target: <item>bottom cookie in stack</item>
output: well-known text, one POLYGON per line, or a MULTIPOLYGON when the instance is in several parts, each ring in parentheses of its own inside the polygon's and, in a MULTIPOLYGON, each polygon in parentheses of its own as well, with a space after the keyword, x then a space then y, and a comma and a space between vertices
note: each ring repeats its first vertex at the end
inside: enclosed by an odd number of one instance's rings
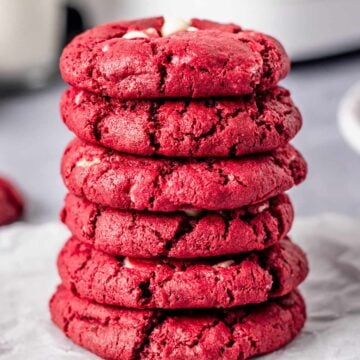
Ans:
POLYGON ((211 360, 224 359, 228 360, 244 359, 273 351, 289 343, 301 330, 305 322, 306 314, 304 301, 298 292, 294 291, 283 297, 271 300, 266 303, 225 310, 179 310, 175 311, 153 310, 141 310, 121 308, 97 304, 78 297, 60 285, 50 302, 50 308, 52 319, 63 332, 77 344, 104 358, 117 360, 150 359, 184 359, 211 360))

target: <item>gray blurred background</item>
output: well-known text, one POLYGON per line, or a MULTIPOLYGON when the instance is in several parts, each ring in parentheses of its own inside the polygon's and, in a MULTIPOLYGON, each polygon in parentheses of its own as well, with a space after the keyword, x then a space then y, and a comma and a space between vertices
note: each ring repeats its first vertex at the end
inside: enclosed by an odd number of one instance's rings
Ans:
POLYGON ((61 81, 57 72, 57 60, 62 47, 75 34, 86 28, 102 22, 152 15, 167 14, 186 17, 201 17, 215 20, 236 22, 246 27, 264 31, 278 37, 284 44, 295 63, 291 74, 282 84, 291 90, 294 100, 301 109, 305 126, 294 142, 309 162, 309 180, 292 191, 297 215, 311 215, 326 212, 334 212, 360 216, 360 158, 343 139, 338 129, 337 120, 338 107, 344 95, 360 78, 360 2, 356 0, 251 0, 245 1, 223 0, 220 7, 218 1, 208 0, 148 0, 69 1, 53 0, 0 0, 0 173, 14 180, 21 188, 27 199, 27 210, 26 221, 35 223, 57 220, 65 190, 59 174, 59 165, 61 154, 67 142, 72 136, 62 123, 58 111, 59 98, 66 85, 61 81))

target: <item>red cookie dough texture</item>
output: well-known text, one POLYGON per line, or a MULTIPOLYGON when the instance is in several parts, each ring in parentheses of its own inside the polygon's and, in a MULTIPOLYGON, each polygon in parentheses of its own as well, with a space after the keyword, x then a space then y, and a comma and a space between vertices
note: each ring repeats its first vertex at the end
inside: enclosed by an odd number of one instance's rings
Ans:
POLYGON ((299 153, 292 147, 288 145, 271 153, 245 157, 237 159, 205 159, 200 161, 192 159, 169 160, 165 159, 145 158, 122 154, 75 139, 70 143, 65 151, 62 161, 62 175, 66 186, 73 194, 84 197, 90 201, 107 206, 124 209, 146 210, 167 212, 179 210, 198 209, 216 210, 237 208, 262 201, 279 194, 302 182, 305 178, 307 170, 305 161, 299 153))
POLYGON ((145 258, 156 257, 190 258, 218 256, 222 255, 240 253, 256 250, 262 250, 278 242, 288 233, 292 224, 294 215, 291 203, 287 195, 283 194, 257 204, 233 210, 226 210, 215 212, 203 211, 186 213, 182 212, 163 214, 147 212, 123 211, 97 205, 75 195, 67 194, 65 201, 65 206, 61 215, 62 220, 78 239, 93 246, 97 249, 114 255, 145 258))
POLYGON ((287 238, 260 253, 252 253, 245 255, 201 260, 149 259, 120 258, 111 256, 96 250, 72 237, 65 245, 60 253, 58 260, 58 269, 63 284, 77 295, 100 303, 135 308, 154 308, 169 309, 192 308, 225 308, 254 303, 265 302, 268 298, 282 296, 294 290, 305 278, 308 271, 307 260, 302 250, 287 238))
POLYGON ((71 88, 64 93, 61 103, 62 116, 66 125, 81 139, 122 152, 148 156, 156 154, 175 157, 216 157, 239 156, 247 154, 270 151, 287 144, 301 128, 302 120, 300 113, 293 103, 287 90, 278 87, 266 92, 246 97, 193 100, 123 100, 98 96, 82 90, 71 88))
POLYGON ((288 74, 290 65, 289 59, 281 45, 274 38, 252 31, 243 31, 236 25, 225 25, 194 19, 190 20, 190 26, 198 29, 198 31, 179 31, 164 37, 160 36, 164 21, 162 17, 124 22, 116 22, 95 27, 78 36, 64 49, 60 61, 61 74, 65 81, 74 86, 97 94, 128 99, 143 99, 167 97, 191 97, 232 96, 248 94, 274 87, 278 82, 288 74), (143 35, 132 37, 127 34, 133 31, 142 31, 143 35))
POLYGON ((24 207, 24 203, 23 199, 21 195, 11 182, 0 176, 0 226, 9 224, 17 220, 22 216, 24 207))
POLYGON ((282 298, 273 299, 264 304, 250 306, 222 311, 206 310, 202 312, 182 311, 175 312, 158 310, 135 310, 101 305, 76 297, 60 286, 50 301, 50 310, 52 319, 57 326, 75 343, 106 359, 123 360, 144 359, 148 360, 169 359, 226 360, 247 359, 254 356, 274 351, 290 342, 303 328, 306 317, 306 311, 304 302, 297 290, 282 298))

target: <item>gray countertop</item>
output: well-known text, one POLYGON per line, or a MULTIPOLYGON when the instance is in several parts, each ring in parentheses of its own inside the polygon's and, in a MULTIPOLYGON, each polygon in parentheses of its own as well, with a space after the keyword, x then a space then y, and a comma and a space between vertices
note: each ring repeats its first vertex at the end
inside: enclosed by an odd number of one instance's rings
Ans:
MULTIPOLYGON (((348 88, 360 79, 360 54, 320 62, 295 65, 291 75, 282 83, 291 90, 295 101, 302 111, 304 119, 304 127, 294 142, 309 162, 309 175, 307 182, 292 191, 297 214, 302 215, 311 215, 326 212, 336 212, 356 216, 360 215, 360 192, 357 188, 360 182, 360 157, 353 152, 342 139, 337 128, 337 110, 340 99, 348 88)), ((4 96, 0 97, 0 173, 15 179, 27 197, 27 210, 26 221, 33 223, 43 222, 57 219, 65 191, 60 178, 59 171, 60 156, 67 142, 72 136, 62 123, 59 116, 58 105, 60 94, 66 86, 58 80, 45 90, 4 96)))

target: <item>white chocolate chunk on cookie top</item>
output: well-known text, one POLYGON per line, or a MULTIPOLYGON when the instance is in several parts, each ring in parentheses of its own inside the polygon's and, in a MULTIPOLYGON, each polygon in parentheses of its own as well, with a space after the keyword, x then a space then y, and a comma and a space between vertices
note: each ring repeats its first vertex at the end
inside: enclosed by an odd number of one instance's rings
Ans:
POLYGON ((147 28, 144 32, 150 37, 159 37, 159 35, 156 29, 151 27, 152 28, 147 28))
POLYGON ((167 36, 180 31, 184 31, 188 29, 190 25, 188 22, 180 18, 167 16, 168 17, 164 17, 164 23, 161 30, 162 36, 167 36))
MULTIPOLYGON (((184 20, 180 18, 168 16, 169 17, 164 17, 164 23, 161 29, 161 36, 164 37, 178 32, 185 31, 193 32, 198 30, 198 28, 191 26, 189 22, 184 20)), ((139 30, 133 30, 129 31, 122 36, 123 39, 127 39, 154 38, 159 37, 158 31, 154 28, 149 28, 141 31, 139 30)), ((109 48, 106 44, 102 49, 103 52, 107 52, 109 48)))
POLYGON ((135 31, 130 31, 123 35, 123 38, 126 39, 146 38, 149 38, 149 35, 145 32, 147 31, 141 31, 133 30, 135 31))
POLYGON ((164 16, 164 23, 162 27, 161 32, 162 36, 166 36, 182 31, 197 31, 198 29, 192 26, 191 27, 189 22, 177 17, 166 16, 165 18, 164 16))
MULTIPOLYGON (((146 38, 144 39, 153 38, 157 38, 160 36, 159 35, 156 29, 151 27, 141 31, 139 30, 134 30, 130 31, 125 34, 124 34, 122 38, 127 39, 135 39, 146 38)), ((104 52, 104 48, 105 48, 104 46, 103 50, 104 52)))

